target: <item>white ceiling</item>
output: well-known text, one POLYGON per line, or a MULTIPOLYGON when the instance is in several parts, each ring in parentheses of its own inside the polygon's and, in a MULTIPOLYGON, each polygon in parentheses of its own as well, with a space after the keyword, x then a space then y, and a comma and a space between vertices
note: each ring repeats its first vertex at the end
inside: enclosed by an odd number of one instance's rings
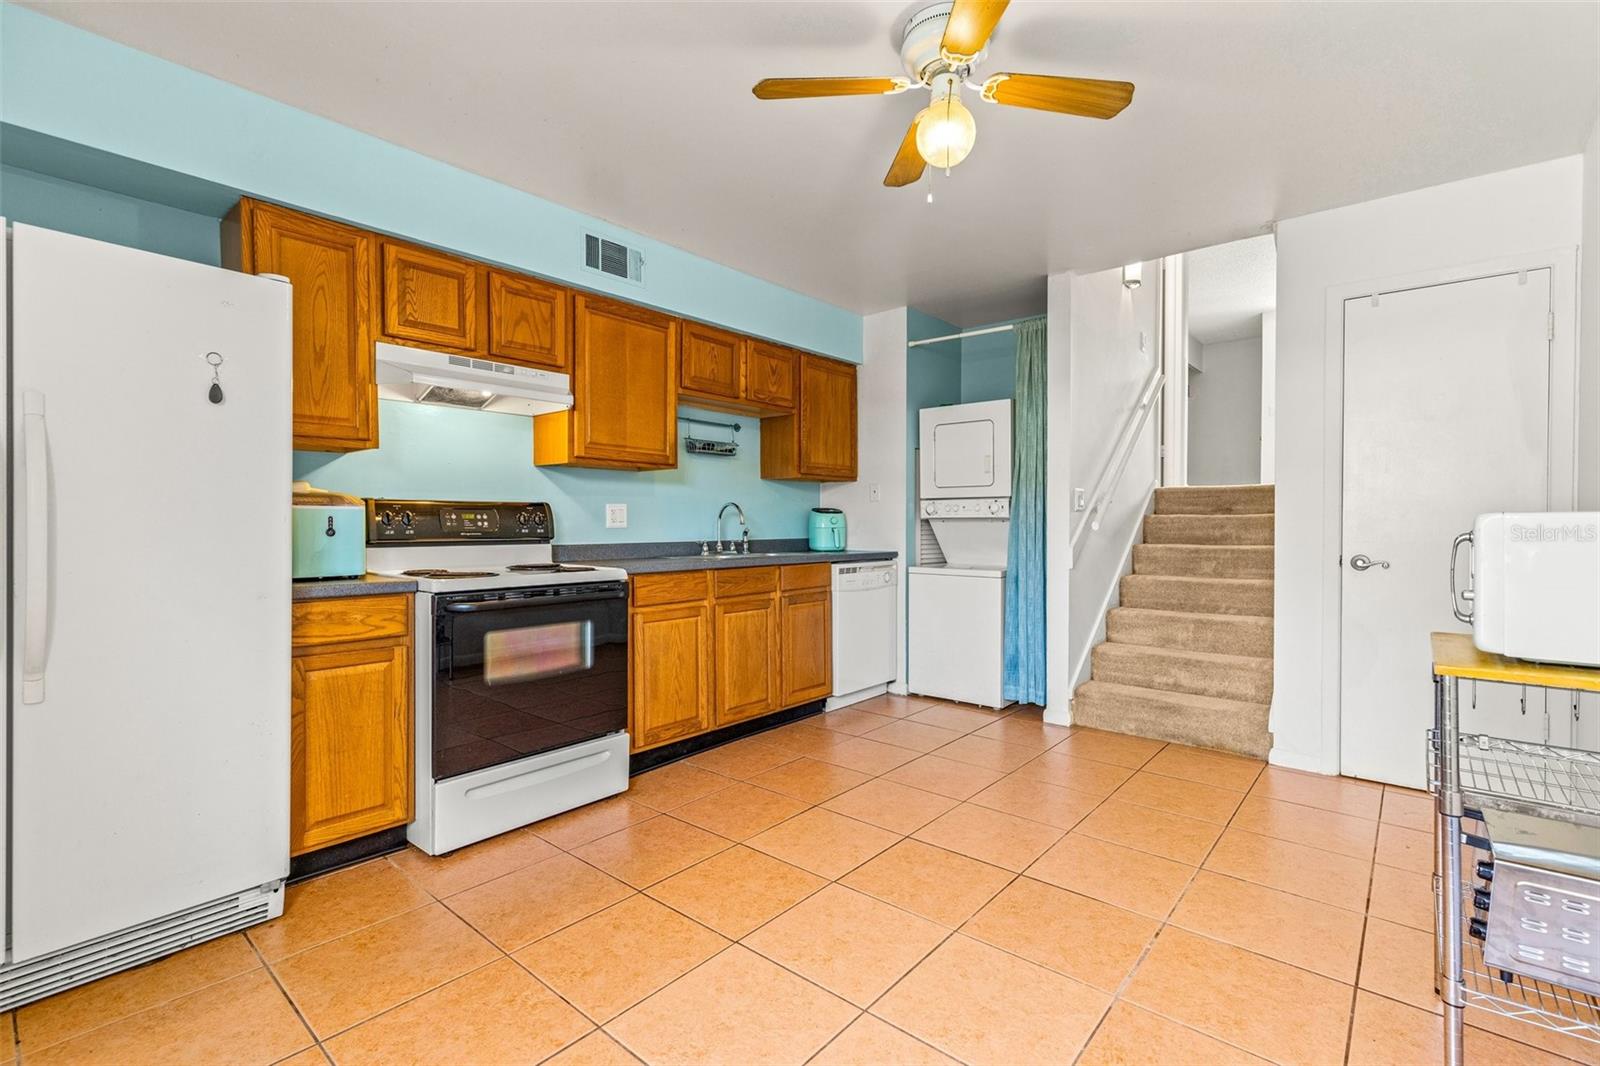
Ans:
POLYGON ((1268 221, 1577 152, 1596 108, 1600 7, 1590 3, 1013 3, 983 69, 1123 78, 1138 84, 1133 105, 1110 123, 973 103, 980 129, 975 151, 926 205, 923 185, 891 191, 880 183, 911 116, 923 105, 919 96, 757 102, 749 89, 762 76, 898 74, 895 30, 921 3, 842 2, 450 3, 32 3, 52 16, 857 312, 910 304, 964 326, 1042 310, 1045 274, 1100 268, 1257 234, 1268 221))
POLYGON ((1184 269, 1188 286, 1188 332, 1202 345, 1261 336, 1261 315, 1275 308, 1276 282, 1275 238, 1270 234, 1190 252, 1184 256, 1184 269))

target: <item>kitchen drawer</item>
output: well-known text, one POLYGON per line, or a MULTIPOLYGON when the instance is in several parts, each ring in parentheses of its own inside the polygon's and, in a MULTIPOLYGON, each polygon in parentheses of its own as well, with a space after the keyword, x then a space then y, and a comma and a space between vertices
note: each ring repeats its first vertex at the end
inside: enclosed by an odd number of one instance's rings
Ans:
POLYGON ((701 570, 668 573, 635 575, 631 580, 633 607, 645 607, 675 603, 704 602, 710 598, 710 572, 701 570))
POLYGON ((715 593, 718 598, 724 598, 776 592, 778 588, 778 572, 776 567, 756 567, 712 571, 715 593))
POLYGON ((294 602, 292 606, 292 644, 297 647, 359 642, 368 640, 409 638, 411 630, 412 598, 410 594, 392 594, 294 602))
POLYGON ((781 585, 784 590, 831 588, 831 565, 826 563, 789 565, 782 567, 781 585))

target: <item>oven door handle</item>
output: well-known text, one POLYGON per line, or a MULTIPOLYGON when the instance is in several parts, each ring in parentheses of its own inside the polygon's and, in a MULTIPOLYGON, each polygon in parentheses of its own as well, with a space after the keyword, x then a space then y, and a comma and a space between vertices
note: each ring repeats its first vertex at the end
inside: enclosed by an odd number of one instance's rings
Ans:
POLYGON ((555 596, 527 599, 484 601, 444 604, 443 611, 462 614, 501 610, 524 609, 537 609, 541 607, 604 601, 625 598, 625 591, 618 591, 569 596, 555 596))

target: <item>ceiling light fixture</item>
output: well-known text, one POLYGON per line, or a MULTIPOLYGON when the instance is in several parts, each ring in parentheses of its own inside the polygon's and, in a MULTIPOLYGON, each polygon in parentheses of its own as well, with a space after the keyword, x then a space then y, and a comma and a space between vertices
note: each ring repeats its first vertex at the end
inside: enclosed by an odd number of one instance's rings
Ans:
POLYGON ((1122 274, 1122 284, 1130 290, 1139 288, 1142 283, 1142 263, 1133 263, 1123 267, 1122 274))
POLYGON ((932 89, 933 101, 917 121, 916 144, 918 153, 928 165, 948 171, 966 158, 972 149, 976 139, 976 125, 972 114, 960 101, 960 81, 954 74, 943 74, 934 79, 932 89))

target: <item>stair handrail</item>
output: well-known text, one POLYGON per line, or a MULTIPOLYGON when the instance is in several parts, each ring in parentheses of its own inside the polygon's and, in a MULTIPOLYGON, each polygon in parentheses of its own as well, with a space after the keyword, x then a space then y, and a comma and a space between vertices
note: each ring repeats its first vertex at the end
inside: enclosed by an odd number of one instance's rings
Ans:
POLYGON ((1069 539, 1069 551, 1075 561, 1079 543, 1088 531, 1099 531, 1106 507, 1113 499, 1132 454, 1133 448, 1158 398, 1165 379, 1160 365, 1153 368, 1141 392, 1137 406, 1130 412, 1125 420, 1116 446, 1102 468, 1088 503, 1086 518, 1072 533, 1069 539))

